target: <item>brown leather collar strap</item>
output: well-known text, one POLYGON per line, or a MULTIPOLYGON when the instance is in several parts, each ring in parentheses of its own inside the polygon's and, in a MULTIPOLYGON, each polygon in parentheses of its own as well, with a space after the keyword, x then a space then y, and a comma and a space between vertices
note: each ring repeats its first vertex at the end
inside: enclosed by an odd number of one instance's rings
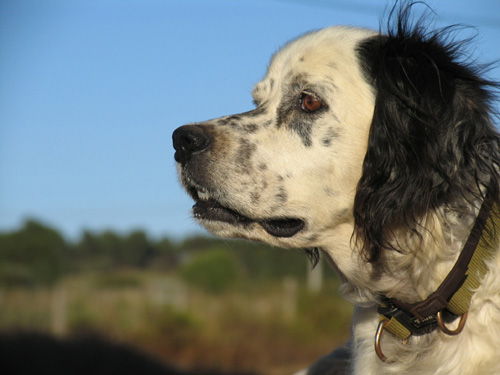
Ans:
MULTIPOLYGON (((468 239, 456 263, 445 279, 435 292, 430 295, 427 299, 416 303, 410 304, 399 301, 395 299, 385 299, 382 305, 395 307, 402 314, 409 318, 413 317, 418 319, 418 321, 423 321, 427 320, 446 308, 450 299, 462 285, 467 277, 467 273, 471 259, 481 238, 482 234, 492 210, 494 203, 494 198, 488 193, 484 200, 468 239)), ((409 327, 405 324, 406 327, 415 334, 420 334, 409 327)))

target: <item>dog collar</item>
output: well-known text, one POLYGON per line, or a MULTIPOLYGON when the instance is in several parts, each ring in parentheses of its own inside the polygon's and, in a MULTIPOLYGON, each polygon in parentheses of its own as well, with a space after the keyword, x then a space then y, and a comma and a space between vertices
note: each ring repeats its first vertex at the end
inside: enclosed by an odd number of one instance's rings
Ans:
POLYGON ((405 343, 411 335, 423 335, 431 332, 439 327, 444 333, 451 335, 459 334, 465 325, 471 299, 474 293, 480 287, 480 281, 487 272, 485 261, 491 258, 496 250, 500 237, 500 231, 495 229, 500 225, 499 206, 489 193, 484 200, 473 227, 461 253, 454 266, 437 290, 430 295, 425 300, 411 304, 402 302, 395 299, 384 298, 378 309, 380 316, 380 321, 375 338, 375 348, 380 360, 387 361, 380 348, 381 333, 385 330, 399 338, 405 343), (453 331, 449 330, 445 324, 453 321, 460 317, 459 327, 453 331))

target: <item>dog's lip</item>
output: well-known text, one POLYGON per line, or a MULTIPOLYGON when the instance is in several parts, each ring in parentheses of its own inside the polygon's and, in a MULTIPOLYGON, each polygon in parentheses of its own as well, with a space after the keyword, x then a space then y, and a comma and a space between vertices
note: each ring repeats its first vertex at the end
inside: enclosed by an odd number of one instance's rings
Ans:
POLYGON ((240 214, 233 210, 223 206, 216 201, 212 199, 206 200, 197 200, 193 208, 193 214, 195 218, 200 219, 216 221, 220 221, 237 224, 249 224, 253 221, 247 217, 240 214))
POLYGON ((297 218, 286 218, 282 217, 260 220, 250 218, 234 210, 224 206, 214 199, 210 197, 208 193, 197 191, 193 196, 196 202, 193 208, 193 214, 195 218, 199 220, 218 221, 237 226, 246 226, 255 223, 259 224, 266 232, 275 237, 287 238, 293 236, 305 228, 305 222, 297 218))

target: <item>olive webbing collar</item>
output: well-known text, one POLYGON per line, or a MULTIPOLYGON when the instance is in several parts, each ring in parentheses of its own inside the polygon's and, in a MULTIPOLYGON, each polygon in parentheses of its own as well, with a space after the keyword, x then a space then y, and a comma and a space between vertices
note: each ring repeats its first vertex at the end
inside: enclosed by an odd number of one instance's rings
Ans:
MULTIPOLYGON (((384 298, 378 309, 380 316, 380 322, 375 341, 376 349, 380 350, 380 335, 384 329, 403 340, 407 340, 411 335, 422 335, 432 332, 438 327, 447 334, 458 334, 463 328, 472 296, 480 285, 480 281, 487 271, 484 261, 492 257, 497 248, 500 235, 500 222, 498 202, 488 193, 484 200, 469 236, 460 255, 452 269, 438 288, 424 300, 416 303, 405 303, 394 299, 384 298), (454 331, 448 330, 444 323, 448 323, 461 316, 461 321, 458 328, 454 331)), ((381 353, 377 352, 382 360, 381 353)))

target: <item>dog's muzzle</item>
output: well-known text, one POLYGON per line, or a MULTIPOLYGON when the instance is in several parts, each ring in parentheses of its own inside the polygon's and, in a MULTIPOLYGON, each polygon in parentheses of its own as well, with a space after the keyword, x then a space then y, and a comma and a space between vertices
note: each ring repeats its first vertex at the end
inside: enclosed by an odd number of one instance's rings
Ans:
MULTIPOLYGON (((248 217, 239 212, 238 207, 229 207, 222 204, 219 201, 209 190, 207 186, 202 182, 203 177, 198 176, 195 179, 191 174, 190 178, 183 179, 184 186, 195 202, 193 209, 193 216, 203 224, 205 222, 223 222, 235 226, 247 226, 254 223, 258 224, 267 232, 275 237, 291 237, 301 231, 305 226, 305 222, 299 218, 281 217, 274 217, 262 219, 248 217)), ((198 175, 203 168, 198 167, 201 160, 196 157, 201 155, 208 150, 213 140, 211 136, 204 126, 196 125, 184 125, 175 130, 172 136, 175 153, 174 157, 177 163, 181 164, 183 174, 190 174, 187 172, 195 166, 198 175)))

